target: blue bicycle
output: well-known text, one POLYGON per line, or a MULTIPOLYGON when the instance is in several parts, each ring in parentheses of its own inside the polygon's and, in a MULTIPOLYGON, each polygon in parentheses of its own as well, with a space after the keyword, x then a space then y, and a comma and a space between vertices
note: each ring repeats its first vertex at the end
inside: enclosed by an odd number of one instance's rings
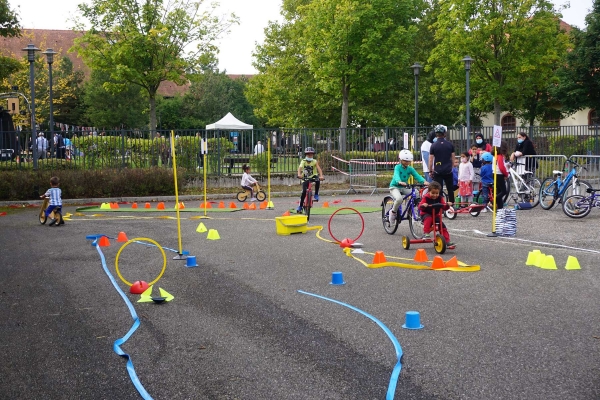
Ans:
POLYGON ((600 189, 595 189, 589 188, 585 191, 590 194, 588 196, 576 195, 569 196, 563 203, 563 212, 568 216, 572 218, 582 218, 588 215, 593 207, 597 207, 600 208, 600 194, 596 194, 600 191, 600 189))
POLYGON ((404 197, 404 201, 398 209, 395 223, 391 224, 389 220, 389 214, 395 200, 391 195, 385 196, 382 202, 382 221, 384 229, 390 235, 396 232, 399 224, 404 220, 408 220, 408 222, 411 233, 415 239, 422 239, 424 235, 423 226, 418 209, 418 205, 420 201, 421 192, 415 189, 418 187, 422 189, 423 185, 418 185, 414 184, 409 186, 411 187, 411 193, 404 197))
POLYGON ((562 177, 563 171, 553 170, 554 177, 545 179, 541 185, 539 195, 540 205, 543 209, 548 210, 552 208, 557 200, 564 203, 567 197, 574 195, 579 195, 585 193, 587 188, 591 188, 591 186, 588 182, 578 179, 578 175, 584 167, 571 160, 567 160, 564 165, 572 164, 571 169, 566 177, 562 177))

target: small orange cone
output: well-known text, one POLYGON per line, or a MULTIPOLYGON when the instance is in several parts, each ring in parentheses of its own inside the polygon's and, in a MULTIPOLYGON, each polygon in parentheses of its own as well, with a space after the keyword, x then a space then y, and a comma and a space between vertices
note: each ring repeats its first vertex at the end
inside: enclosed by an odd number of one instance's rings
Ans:
POLYGON ((146 204, 145 202, 145 207, 146 209, 150 209, 151 208, 151 204, 147 202, 146 204))
POLYGON ((256 210, 256 206, 255 203, 252 203, 249 207, 250 210, 256 210))
POLYGON ((133 203, 131 208, 133 209, 137 209, 138 208, 138 204, 135 202, 133 203))
POLYGON ((376 251, 372 264, 379 264, 387 262, 386 258, 383 251, 376 251))
POLYGON ((229 206, 229 208, 234 209, 238 208, 237 207, 235 203, 233 202, 231 202, 229 206))
POLYGON ((435 256, 431 266, 431 269, 437 269, 444 268, 445 266, 444 262, 441 256, 435 256))
POLYGON ((261 203, 260 202, 260 207, 259 207, 262 211, 262 209, 266 209, 267 208, 267 204, 269 204, 265 201, 261 203))
POLYGON ((201 202, 200 208, 205 208, 207 209, 212 208, 211 203, 209 202, 203 202, 202 204, 201 202))
POLYGON ((454 255, 451 259, 446 262, 445 263, 445 267, 452 267, 456 268, 459 267, 457 257, 455 256, 454 255))
POLYGON ((324 202, 322 206, 324 208, 328 208, 329 207, 329 203, 328 202, 324 202))
POLYGON ((180 204, 176 204, 175 209, 185 209, 185 206, 183 202, 178 203, 180 204))
POLYGON ((221 201, 218 206, 218 208, 226 208, 225 205, 224 201, 221 201))
POLYGON ((116 202, 114 203, 110 203, 110 208, 113 209, 118 209, 119 207, 117 203, 116 202))
POLYGON ((247 210, 249 209, 249 207, 248 203, 244 203, 243 208, 247 210))
POLYGON ((164 202, 159 202, 157 206, 157 209, 160 210, 164 210, 165 208, 164 202))
POLYGON ((290 211, 288 210, 281 215, 283 216, 290 216, 290 211))
POLYGON ((110 246, 110 243, 108 237, 104 236, 101 236, 98 242, 98 245, 101 247, 106 247, 110 246))
POLYGON ((126 236, 125 232, 119 232, 117 239, 117 242, 127 242, 128 240, 127 236, 126 236))
POLYGON ((415 256, 413 260, 419 262, 424 262, 429 261, 425 250, 423 249, 417 249, 415 256))

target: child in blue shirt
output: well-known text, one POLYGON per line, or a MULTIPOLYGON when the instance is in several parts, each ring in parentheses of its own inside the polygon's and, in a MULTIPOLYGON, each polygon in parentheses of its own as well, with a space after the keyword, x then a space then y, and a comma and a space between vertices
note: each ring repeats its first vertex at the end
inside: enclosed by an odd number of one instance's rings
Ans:
POLYGON ((407 187, 408 181, 411 176, 420 184, 429 185, 421 175, 409 164, 413 161, 413 155, 411 151, 407 150, 402 150, 399 154, 400 164, 396 165, 394 169, 394 174, 389 186, 390 192, 394 199, 394 203, 389 214, 389 222, 391 225, 395 224, 398 209, 403 200, 403 195, 407 195, 411 193, 411 189, 407 187))
POLYGON ((49 198, 49 205, 45 212, 46 217, 50 216, 53 211, 55 212, 55 218, 51 220, 49 226, 59 226, 64 224, 64 221, 61 215, 62 205, 62 199, 61 197, 62 193, 59 187, 59 178, 55 176, 50 179, 51 188, 46 191, 44 195, 40 196, 40 198, 49 198))
MULTIPOLYGON (((482 165, 480 170, 481 184, 481 195, 483 199, 483 204, 487 206, 489 199, 489 189, 493 184, 493 168, 492 170, 493 157, 490 152, 485 152, 481 157, 481 161, 482 165)), ((482 212, 487 212, 486 208, 483 208, 482 212)))

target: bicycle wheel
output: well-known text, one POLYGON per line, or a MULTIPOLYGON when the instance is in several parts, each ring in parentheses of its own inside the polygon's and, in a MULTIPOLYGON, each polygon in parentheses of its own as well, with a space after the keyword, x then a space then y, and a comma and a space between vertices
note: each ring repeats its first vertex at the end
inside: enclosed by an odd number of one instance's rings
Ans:
POLYGON ((588 182, 578 179, 574 184, 571 182, 562 195, 561 200, 563 202, 569 197, 575 195, 580 195, 585 196, 587 189, 593 187, 588 182))
POLYGON ((566 198, 562 205, 563 212, 569 217, 577 219, 582 218, 586 216, 590 213, 592 206, 590 201, 590 197, 585 197, 581 195, 573 195, 566 198))
POLYGON ((526 181, 526 184, 529 188, 529 192, 521 195, 522 202, 529 203, 531 204, 532 208, 536 207, 540 201, 540 197, 539 195, 541 186, 541 182, 536 178, 531 178, 526 181))
POLYGON ((546 178, 541 184, 539 195, 539 203, 541 207, 545 210, 551 209, 554 205, 558 194, 558 190, 556 182, 551 178, 546 178))
POLYGON ((455 219, 457 215, 457 212, 453 209, 455 208, 451 207, 449 209, 444 211, 444 213, 445 217, 451 220, 455 219))
POLYGON ((264 201, 266 197, 266 196, 265 192, 261 190, 262 191, 257 192, 256 195, 256 199, 259 201, 264 201))
POLYGON ((236 194, 238 195, 236 196, 238 201, 243 202, 247 199, 247 193, 244 191, 242 191, 236 194))
POLYGON ((393 234, 397 231, 398 225, 399 217, 398 215, 394 224, 390 224, 388 216, 390 211, 392 208, 395 199, 391 196, 387 196, 383 198, 382 207, 382 221, 384 229, 389 235, 393 234))
POLYGON ((420 216, 417 209, 413 204, 410 203, 406 206, 409 207, 408 214, 409 212, 408 219, 409 226, 412 236, 416 239, 422 239, 424 235, 424 227, 420 216))
POLYGON ((41 224, 45 224, 47 222, 47 218, 45 214, 45 211, 49 204, 49 199, 47 198, 46 197, 42 203, 39 214, 39 221, 41 224))
POLYGON ((481 212, 481 207, 478 206, 481 206, 477 203, 473 203, 468 206, 471 207, 471 211, 469 211, 470 215, 474 217, 478 217, 481 212))
POLYGON ((306 194, 306 197, 304 206, 307 218, 307 223, 310 219, 310 214, 312 206, 313 196, 312 189, 309 189, 306 194))
POLYGON ((434 250, 439 254, 444 254, 446 250, 446 246, 447 247, 445 238, 441 235, 437 234, 435 238, 434 243, 434 250))

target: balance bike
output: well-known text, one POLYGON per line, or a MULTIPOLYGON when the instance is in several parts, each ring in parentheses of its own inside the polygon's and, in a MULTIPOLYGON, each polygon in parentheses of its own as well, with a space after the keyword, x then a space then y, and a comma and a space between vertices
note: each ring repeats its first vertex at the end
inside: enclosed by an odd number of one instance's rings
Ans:
POLYGON ((440 210, 444 205, 440 203, 434 203, 429 206, 434 209, 434 211, 432 214, 433 221, 432 238, 426 239, 411 239, 407 236, 402 236, 402 247, 406 250, 410 249, 410 244, 433 243, 434 245, 434 250, 439 254, 444 254, 447 249, 454 249, 456 246, 447 246, 446 241, 441 232, 441 228, 442 218, 438 221, 436 216, 437 212, 435 211, 440 210))
MULTIPOLYGON (((237 193, 237 200, 241 202, 243 202, 250 198, 251 198, 251 194, 250 190, 245 189, 237 193)), ((266 197, 266 196, 265 192, 261 189, 258 183, 256 183, 255 186, 255 196, 258 201, 264 201, 266 197)))
MULTIPOLYGON (((43 200, 39 213, 39 221, 42 225, 46 223, 48 218, 45 214, 45 211, 49 205, 50 198, 46 197, 43 200)), ((54 211, 57 209, 55 208, 56 209, 52 211, 50 215, 50 219, 56 219, 56 224, 58 224, 63 221, 62 220, 62 215, 60 211, 54 211)))

